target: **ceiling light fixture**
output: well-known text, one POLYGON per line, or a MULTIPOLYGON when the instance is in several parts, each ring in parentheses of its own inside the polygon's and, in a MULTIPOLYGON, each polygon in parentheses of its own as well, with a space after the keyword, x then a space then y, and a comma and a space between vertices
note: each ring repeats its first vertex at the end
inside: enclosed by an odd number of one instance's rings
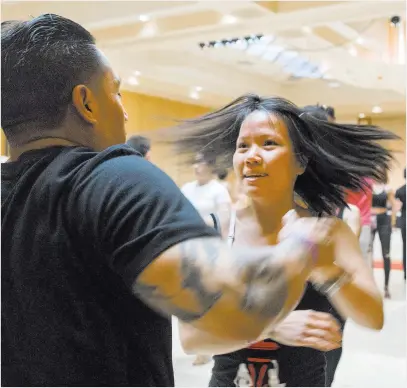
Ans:
POLYGON ((202 91, 203 88, 201 86, 197 86, 196 85, 195 90, 198 92, 202 91))
POLYGON ((202 49, 212 48, 216 48, 232 46, 238 46, 243 45, 246 47, 252 44, 258 43, 259 41, 263 40, 264 36, 263 34, 254 34, 238 38, 222 39, 217 41, 201 42, 197 45, 202 49))
POLYGON ((134 86, 139 84, 139 82, 137 78, 132 76, 132 77, 129 78, 128 81, 129 84, 134 86))
POLYGON ((140 15, 139 18, 140 21, 143 22, 148 22, 150 19, 151 18, 147 15, 140 15))
POLYGON ((361 119, 365 118, 366 117, 364 113, 359 113, 358 117, 361 119))
POLYGON ((383 112, 382 108, 379 106, 374 106, 372 109, 372 113, 379 114, 383 112))
POLYGON ((401 20, 400 16, 396 15, 390 18, 390 23, 392 27, 396 27, 400 25, 401 20))
POLYGON ((356 55, 358 54, 356 48, 354 47, 350 47, 348 51, 350 55, 354 56, 358 56, 356 55))
POLYGON ((356 43, 360 45, 362 45, 366 42, 365 41, 363 37, 359 37, 356 39, 356 43))
POLYGON ((231 15, 224 15, 221 20, 221 23, 224 24, 233 24, 237 22, 237 18, 235 16, 231 15))
POLYGON ((200 99, 199 98, 199 93, 195 91, 194 91, 190 93, 190 98, 196 100, 200 99))

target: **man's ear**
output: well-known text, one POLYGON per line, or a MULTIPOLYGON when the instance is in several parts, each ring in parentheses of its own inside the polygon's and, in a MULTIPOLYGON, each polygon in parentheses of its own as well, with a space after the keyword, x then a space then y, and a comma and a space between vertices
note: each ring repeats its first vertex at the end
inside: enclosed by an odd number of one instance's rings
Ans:
POLYGON ((95 124, 97 121, 93 111, 94 100, 92 91, 88 87, 84 85, 78 85, 73 88, 72 94, 72 102, 77 111, 81 118, 90 124, 95 124))

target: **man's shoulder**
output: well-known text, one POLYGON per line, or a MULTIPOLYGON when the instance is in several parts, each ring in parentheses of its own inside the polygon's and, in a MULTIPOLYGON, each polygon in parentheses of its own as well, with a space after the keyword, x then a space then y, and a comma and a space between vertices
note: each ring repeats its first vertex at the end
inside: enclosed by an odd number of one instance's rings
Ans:
POLYGON ((128 179, 137 178, 140 173, 144 175, 150 174, 154 175, 158 174, 165 175, 160 169, 143 158, 135 151, 130 147, 126 145, 116 145, 101 151, 97 152, 84 148, 75 148, 65 155, 67 163, 70 158, 73 166, 78 174, 78 178, 83 178, 90 175, 93 177, 109 177, 115 179, 119 178, 128 179))

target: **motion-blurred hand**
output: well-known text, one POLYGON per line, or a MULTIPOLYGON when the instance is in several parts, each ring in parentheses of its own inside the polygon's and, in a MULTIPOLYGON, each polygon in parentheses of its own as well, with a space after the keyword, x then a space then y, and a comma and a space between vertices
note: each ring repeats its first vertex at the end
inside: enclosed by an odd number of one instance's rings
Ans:
POLYGON ((283 227, 280 232, 278 238, 280 241, 292 238, 304 241, 304 249, 310 249, 313 255, 314 261, 314 268, 320 270, 326 269, 331 270, 334 263, 335 234, 338 226, 338 219, 331 217, 322 218, 310 217, 305 217, 299 218, 295 210, 290 210, 283 218, 283 227))
POLYGON ((324 313, 311 310, 297 310, 292 312, 270 332, 264 331, 263 339, 270 338, 280 343, 288 346, 307 347, 313 348, 322 351, 329 351, 341 347, 342 339, 342 335, 339 323, 331 314, 324 313))

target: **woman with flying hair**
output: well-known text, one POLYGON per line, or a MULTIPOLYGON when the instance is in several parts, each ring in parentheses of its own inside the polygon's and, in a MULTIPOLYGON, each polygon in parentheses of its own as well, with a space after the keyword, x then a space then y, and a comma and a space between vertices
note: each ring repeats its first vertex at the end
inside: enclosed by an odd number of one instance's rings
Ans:
MULTIPOLYGON (((250 94, 242 96, 220 110, 181 123, 174 132, 178 151, 187 154, 201 152, 227 161, 226 167, 232 166, 246 196, 239 203, 229 220, 220 220, 221 232, 230 244, 273 245, 277 243, 282 225, 293 219, 315 215, 327 217, 334 216, 337 209, 345 204, 344 189, 362 189, 365 176, 380 179, 392 160, 391 154, 378 141, 398 138, 393 134, 377 127, 339 124, 313 117, 285 99, 273 97, 265 98, 250 94), (301 201, 299 206, 295 200, 296 195, 301 201)), ((191 354, 215 354, 210 386, 325 386, 325 351, 340 347, 341 337, 339 324, 329 313, 331 302, 342 316, 351 319, 358 324, 379 331, 383 325, 383 302, 370 269, 362 258, 357 238, 343 221, 338 220, 334 234, 336 263, 312 277, 297 309, 271 330, 266 330, 256 343, 239 343, 211 336, 186 323, 180 323, 180 335, 184 350, 191 354)))

